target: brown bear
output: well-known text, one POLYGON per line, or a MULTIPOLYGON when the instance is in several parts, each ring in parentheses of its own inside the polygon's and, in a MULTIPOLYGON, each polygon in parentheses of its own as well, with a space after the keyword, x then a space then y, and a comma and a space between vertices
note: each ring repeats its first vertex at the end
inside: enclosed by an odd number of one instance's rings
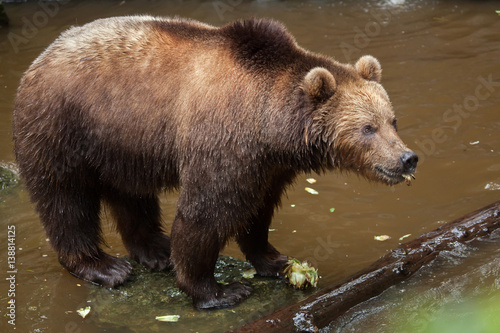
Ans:
POLYGON ((364 56, 353 66, 302 49, 282 24, 269 19, 247 19, 216 27, 190 20, 139 16, 102 19, 65 31, 33 63, 22 78, 15 102, 13 129, 16 155, 20 170, 45 229, 62 265, 72 274, 84 280, 110 287, 123 283, 131 271, 129 262, 104 253, 101 248, 100 215, 102 201, 108 204, 124 243, 132 258, 149 268, 162 270, 174 266, 179 288, 191 296, 197 308, 231 307, 249 295, 251 287, 238 283, 219 285, 212 275, 219 252, 230 238, 235 238, 247 259, 261 276, 279 276, 287 259, 268 242, 268 229, 274 212, 284 191, 299 173, 338 169, 355 171, 369 179, 391 184, 399 183, 416 170, 417 157, 396 134, 396 119, 387 94, 381 84, 381 66, 373 56, 364 56), (163 233, 157 196, 162 190, 181 190, 170 238, 163 233))

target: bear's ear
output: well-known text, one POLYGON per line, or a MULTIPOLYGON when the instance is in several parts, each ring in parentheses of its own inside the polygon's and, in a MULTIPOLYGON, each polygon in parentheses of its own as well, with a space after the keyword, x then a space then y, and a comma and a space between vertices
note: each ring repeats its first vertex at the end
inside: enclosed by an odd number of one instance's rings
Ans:
POLYGON ((304 83, 303 83, 305 90, 313 101, 322 102, 330 98, 334 93, 336 89, 336 83, 335 79, 331 73, 326 69, 322 67, 315 67, 308 72, 304 79, 304 83))
POLYGON ((356 62, 355 67, 360 76, 367 80, 376 82, 380 83, 381 81, 382 68, 378 60, 375 57, 368 55, 363 56, 356 62))

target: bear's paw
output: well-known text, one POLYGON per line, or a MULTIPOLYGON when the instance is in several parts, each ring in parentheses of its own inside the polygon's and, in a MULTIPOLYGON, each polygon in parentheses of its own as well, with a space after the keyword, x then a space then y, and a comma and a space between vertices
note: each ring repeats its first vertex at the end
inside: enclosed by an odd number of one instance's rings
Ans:
POLYGON ((250 286, 243 284, 239 282, 234 282, 227 285, 219 285, 219 290, 216 294, 209 298, 205 299, 194 299, 194 306, 199 309, 217 309, 231 307, 241 302, 248 297, 251 293, 252 289, 250 286))
POLYGON ((65 260, 59 259, 61 263, 68 271, 70 273, 76 277, 94 284, 101 285, 105 287, 115 287, 124 283, 129 276, 132 270, 132 266, 127 260, 114 257, 102 252, 97 256, 80 258, 76 260, 65 260))

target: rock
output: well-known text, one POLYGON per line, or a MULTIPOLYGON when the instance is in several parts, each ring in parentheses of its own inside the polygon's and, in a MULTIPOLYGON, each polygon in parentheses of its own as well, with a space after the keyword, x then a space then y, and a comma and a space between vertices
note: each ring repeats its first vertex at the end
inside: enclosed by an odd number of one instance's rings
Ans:
POLYGON ((297 291, 285 284, 284 279, 255 277, 249 279, 243 278, 243 272, 252 267, 249 263, 227 256, 221 255, 217 262, 215 276, 218 282, 227 283, 238 281, 250 284, 253 289, 251 296, 239 305, 233 308, 205 311, 200 311, 193 308, 191 300, 188 296, 175 287, 175 275, 172 271, 162 272, 152 272, 130 260, 134 268, 134 272, 130 280, 123 286, 113 289, 108 289, 97 286, 91 286, 87 304, 93 308, 87 319, 92 320, 96 326, 104 328, 116 328, 121 327, 128 332, 141 332, 145 331, 158 332, 167 329, 181 332, 185 331, 204 332, 222 331, 235 328, 263 316, 282 306, 299 300, 315 291, 297 291), (160 322, 155 320, 155 316, 166 316, 169 315, 180 315, 178 322, 160 322))
POLYGON ((5 27, 7 27, 9 24, 9 20, 7 15, 5 12, 4 7, 2 3, 2 1, 0 1, 0 28, 5 27))
MULTIPOLYGON (((4 190, 8 188, 13 187, 17 185, 19 180, 17 172, 15 170, 13 165, 0 164, 0 191, 4 190)), ((1 6, 1 1, 0 4, 1 6)))

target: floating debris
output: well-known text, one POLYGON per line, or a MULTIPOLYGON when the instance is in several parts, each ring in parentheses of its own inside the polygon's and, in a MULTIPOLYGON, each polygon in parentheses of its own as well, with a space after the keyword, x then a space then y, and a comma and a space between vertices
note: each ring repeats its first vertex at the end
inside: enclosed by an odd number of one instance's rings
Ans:
POLYGON ((84 308, 82 308, 76 311, 82 318, 85 318, 90 312, 91 308, 92 307, 88 306, 84 308))
POLYGON ((500 190, 500 184, 497 184, 493 182, 491 182, 487 184, 484 189, 487 190, 500 190))
POLYGON ((307 178, 306 181, 311 184, 315 184, 317 181, 316 179, 312 178, 307 178))
POLYGON ((413 234, 407 234, 399 238, 400 241, 412 235, 413 234))
POLYGON ((255 268, 250 268, 250 269, 243 271, 242 274, 243 278, 250 279, 251 279, 255 276, 256 272, 255 268))
POLYGON ((380 235, 378 236, 374 236, 374 239, 378 241, 385 241, 389 239, 390 239, 392 238, 388 235, 380 235))
POLYGON ((287 282, 295 288, 299 289, 304 288, 304 289, 310 286, 315 287, 317 286, 318 278, 317 269, 309 265, 307 261, 301 262, 297 259, 293 258, 288 260, 287 265, 284 270, 285 277, 287 280, 287 282))
POLYGON ((159 321, 166 322, 177 322, 179 320, 180 316, 181 315, 167 315, 165 316, 156 316, 155 319, 159 321))
POLYGON ((316 195, 320 194, 319 193, 319 192, 309 187, 305 187, 305 191, 306 191, 311 194, 316 195))
POLYGON ((334 209, 333 207, 328 210, 332 213, 335 211, 335 207, 334 209))

